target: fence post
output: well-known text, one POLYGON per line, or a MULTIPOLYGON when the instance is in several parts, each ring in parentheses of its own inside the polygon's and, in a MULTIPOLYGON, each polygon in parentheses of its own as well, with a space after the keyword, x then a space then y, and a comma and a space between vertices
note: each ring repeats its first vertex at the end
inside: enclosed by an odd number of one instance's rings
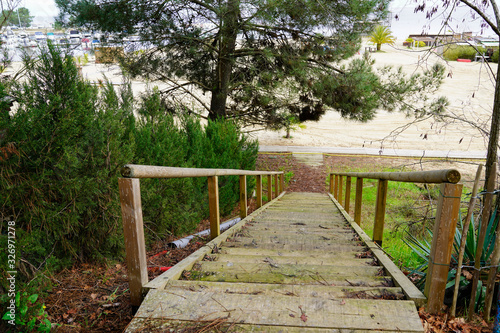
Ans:
POLYGON ((211 239, 213 239, 220 235, 220 224, 219 203, 218 176, 209 176, 208 179, 209 211, 210 217, 210 234, 211 239))
POLYGON ((262 205, 262 175, 257 175, 256 178, 256 194, 257 200, 256 204, 257 208, 260 208, 262 205))
POLYGON ((283 173, 281 174, 280 175, 280 192, 281 194, 284 190, 285 182, 285 174, 283 173))
POLYGON ((332 174, 330 174, 330 192, 333 196, 334 192, 334 175, 332 174))
POLYGON ((267 186, 268 188, 267 193, 268 191, 268 202, 272 200, 273 193, 272 192, 272 175, 269 174, 267 177, 268 182, 267 186))
POLYGON ((375 212, 375 217, 373 235, 373 241, 382 246, 385 215, 388 184, 388 180, 379 180, 378 183, 375 212))
POLYGON ((440 194, 438 199, 434 229, 431 249, 429 257, 429 261, 424 292, 425 296, 428 298, 427 309, 430 313, 436 313, 440 312, 443 304, 445 291, 455 232, 460 206, 462 188, 463 184, 456 184, 442 183, 440 189, 440 194))
POLYGON ((338 199, 338 182, 339 176, 337 175, 335 175, 334 187, 334 191, 333 195, 335 199, 338 199))
POLYGON ((338 197, 338 201, 342 206, 343 188, 343 176, 339 176, 339 186, 338 190, 339 192, 338 197))
POLYGON ((351 186, 351 178, 352 177, 348 176, 346 178, 346 186, 345 199, 345 203, 344 207, 347 213, 349 214, 350 204, 351 186))
POLYGON ((247 187, 246 176, 244 175, 240 175, 239 179, 240 187, 240 218, 242 219, 246 217, 247 215, 247 187))
POLYGON ((355 206, 354 219, 354 220, 359 226, 361 222, 362 201, 363 182, 363 178, 361 178, 357 177, 356 182, 355 206))
POLYGON ((279 191, 279 187, 278 174, 275 174, 274 177, 275 184, 274 188, 275 192, 275 198, 279 196, 280 192, 279 191))
POLYGON ((140 180, 136 178, 118 178, 122 215, 122 219, 126 251, 127 266, 129 278, 129 285, 131 297, 131 304, 138 307, 142 301, 142 287, 148 283, 147 266, 142 211, 140 192, 140 180))

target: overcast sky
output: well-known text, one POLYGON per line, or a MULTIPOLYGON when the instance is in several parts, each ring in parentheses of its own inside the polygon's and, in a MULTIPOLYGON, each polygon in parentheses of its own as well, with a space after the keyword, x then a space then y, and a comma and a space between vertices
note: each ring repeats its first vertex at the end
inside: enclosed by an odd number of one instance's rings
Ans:
MULTIPOLYGON (((415 4, 415 0, 393 0, 391 4, 391 9, 393 17, 391 25, 391 29, 396 37, 404 39, 410 34, 418 34, 422 32, 429 33, 438 33, 443 23, 444 14, 437 14, 431 21, 427 20, 424 13, 414 13, 415 4), (396 14, 399 19, 395 20, 396 14)), ((488 29, 481 29, 481 25, 480 20, 471 18, 470 10, 463 8, 457 10, 453 16, 452 22, 445 32, 452 30, 456 32, 464 32, 469 31, 486 36, 494 34, 488 29)), ((28 8, 30 12, 35 18, 34 23, 40 24, 44 21, 53 22, 53 17, 57 16, 58 10, 55 4, 54 0, 21 0, 20 6, 28 8)), ((428 0, 429 6, 433 3, 441 4, 443 0, 428 0)), ((495 1, 500 4, 500 0, 495 1)))

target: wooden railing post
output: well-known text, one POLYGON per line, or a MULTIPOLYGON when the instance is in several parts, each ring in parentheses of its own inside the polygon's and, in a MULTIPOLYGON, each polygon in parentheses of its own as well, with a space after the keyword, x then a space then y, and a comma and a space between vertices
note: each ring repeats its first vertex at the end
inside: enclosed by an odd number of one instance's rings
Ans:
POLYGON ((338 201, 342 206, 343 190, 343 177, 341 176, 339 176, 338 193, 338 201))
POLYGON ((451 257, 453 244, 460 206, 462 188, 463 184, 458 184, 442 183, 440 189, 440 194, 438 199, 436 215, 431 249, 429 257, 429 261, 424 292, 425 296, 428 298, 427 309, 430 313, 436 313, 440 312, 443 305, 445 290, 451 257))
POLYGON ((334 177, 336 177, 332 174, 330 174, 330 192, 333 196, 334 192, 334 177))
POLYGON ((363 182, 363 178, 357 177, 356 182, 355 204, 354 220, 359 226, 361 222, 362 201, 363 182))
POLYGON ((280 175, 280 192, 281 194, 284 190, 285 182, 285 174, 283 173, 281 174, 280 175))
POLYGON ((209 176, 208 179, 209 211, 210 217, 210 234, 211 239, 213 239, 220 235, 220 224, 219 203, 218 176, 209 176))
POLYGON ((146 253, 145 246, 143 222, 140 192, 140 180, 136 178, 118 178, 120 196, 123 225, 127 262, 127 266, 129 278, 129 286, 131 298, 131 304, 138 307, 142 301, 142 289, 148 282, 146 253))
POLYGON ((242 219, 246 217, 247 215, 247 206, 248 208, 247 201, 247 187, 246 176, 242 174, 239 178, 240 188, 240 218, 242 219))
POLYGON ((382 246, 385 215, 388 184, 388 180, 379 180, 378 183, 375 212, 375 217, 373 235, 373 241, 382 246))
POLYGON ((278 197, 280 193, 279 191, 279 187, 278 174, 275 174, 274 177, 275 182, 274 183, 275 197, 278 197))
POLYGON ((257 175, 256 178, 256 193, 257 203, 256 201, 257 208, 260 208, 262 205, 263 204, 262 199, 262 175, 257 175))
POLYGON ((351 178, 352 177, 348 176, 346 178, 346 186, 345 199, 345 203, 344 207, 347 213, 349 213, 350 205, 351 186, 351 178))
POLYGON ((338 182, 339 176, 337 175, 335 175, 334 186, 334 191, 333 195, 335 199, 338 199, 338 182))
POLYGON ((267 178, 267 187, 268 201, 271 201, 272 199, 273 194, 272 187, 272 175, 268 175, 267 178))

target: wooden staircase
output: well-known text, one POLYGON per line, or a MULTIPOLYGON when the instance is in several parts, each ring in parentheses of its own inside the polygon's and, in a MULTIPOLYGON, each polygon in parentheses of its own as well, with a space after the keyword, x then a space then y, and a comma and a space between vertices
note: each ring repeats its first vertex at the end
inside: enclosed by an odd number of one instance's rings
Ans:
POLYGON ((164 274, 147 285, 148 294, 125 332, 369 332, 424 332, 415 304, 424 301, 423 296, 368 237, 355 225, 330 195, 315 193, 288 193, 247 217, 235 227, 220 236, 164 274))

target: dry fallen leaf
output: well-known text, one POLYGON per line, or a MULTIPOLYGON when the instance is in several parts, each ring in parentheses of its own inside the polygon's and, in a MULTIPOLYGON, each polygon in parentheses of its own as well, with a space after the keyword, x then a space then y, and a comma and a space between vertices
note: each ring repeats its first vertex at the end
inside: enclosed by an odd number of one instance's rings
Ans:
POLYGON ((91 293, 91 295, 90 295, 92 299, 96 299, 98 296, 99 295, 95 293, 91 293))

